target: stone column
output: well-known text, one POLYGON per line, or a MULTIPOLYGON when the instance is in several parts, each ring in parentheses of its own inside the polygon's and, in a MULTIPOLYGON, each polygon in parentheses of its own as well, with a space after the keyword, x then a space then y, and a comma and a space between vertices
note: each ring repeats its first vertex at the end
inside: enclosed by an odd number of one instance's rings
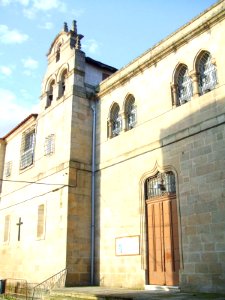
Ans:
POLYGON ((127 130, 127 127, 126 116, 125 112, 122 112, 120 115, 122 123, 121 133, 122 132, 123 132, 127 130))
POLYGON ((199 96, 199 90, 198 79, 198 75, 196 71, 194 69, 191 73, 190 71, 190 76, 192 80, 193 88, 193 98, 195 98, 199 96))
POLYGON ((108 118, 107 122, 108 130, 108 138, 112 138, 112 121, 108 118))
POLYGON ((173 83, 171 83, 171 87, 172 101, 172 106, 175 107, 179 105, 178 101, 177 92, 177 84, 173 83))

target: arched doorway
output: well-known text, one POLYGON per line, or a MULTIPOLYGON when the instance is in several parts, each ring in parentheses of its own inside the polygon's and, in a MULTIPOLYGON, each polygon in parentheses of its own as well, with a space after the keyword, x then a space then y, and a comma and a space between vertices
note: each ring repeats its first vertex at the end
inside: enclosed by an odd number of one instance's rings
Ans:
POLYGON ((175 176, 173 171, 163 173, 159 172, 145 181, 145 197, 147 208, 147 221, 148 243, 148 260, 149 284, 158 285, 166 285, 170 286, 179 285, 179 275, 180 261, 179 246, 178 223, 178 214, 176 196, 176 187, 175 176))

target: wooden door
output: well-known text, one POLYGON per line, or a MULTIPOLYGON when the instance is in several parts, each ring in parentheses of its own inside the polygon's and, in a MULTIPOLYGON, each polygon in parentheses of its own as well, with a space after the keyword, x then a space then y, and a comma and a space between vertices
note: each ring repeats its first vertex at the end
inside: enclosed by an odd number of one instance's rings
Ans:
POLYGON ((153 198, 147 200, 148 233, 149 279, 149 284, 162 285, 169 285, 167 286, 179 285, 179 274, 180 258, 179 251, 178 228, 178 221, 176 200, 175 196, 166 195, 153 198))

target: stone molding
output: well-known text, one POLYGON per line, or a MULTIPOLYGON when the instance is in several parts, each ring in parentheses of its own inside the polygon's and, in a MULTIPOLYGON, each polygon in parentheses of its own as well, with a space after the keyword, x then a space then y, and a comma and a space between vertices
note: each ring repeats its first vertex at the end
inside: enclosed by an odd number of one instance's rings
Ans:
POLYGON ((98 164, 97 163, 96 170, 97 172, 110 167, 117 164, 123 163, 124 161, 132 159, 136 157, 156 150, 171 144, 176 143, 182 140, 200 133, 215 127, 225 124, 225 113, 222 114, 217 116, 203 121, 194 125, 176 132, 161 139, 153 142, 152 143, 134 150, 134 151, 127 153, 123 153, 123 155, 117 157, 109 161, 98 164))
POLYGON ((213 26, 218 23, 225 18, 225 1, 223 0, 215 4, 207 10, 182 27, 154 46, 138 57, 129 64, 115 73, 115 75, 110 76, 110 78, 106 79, 99 85, 100 89, 98 96, 100 98, 114 89, 121 85, 122 85, 133 77, 142 72, 167 56, 171 53, 175 51, 182 46, 195 37, 209 30, 213 26))

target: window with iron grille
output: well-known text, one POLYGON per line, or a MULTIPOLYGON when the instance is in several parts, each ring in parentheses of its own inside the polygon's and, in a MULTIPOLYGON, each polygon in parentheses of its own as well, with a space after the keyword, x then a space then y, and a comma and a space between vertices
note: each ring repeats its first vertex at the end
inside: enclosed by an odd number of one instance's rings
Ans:
POLYGON ((116 103, 113 108, 111 112, 111 119, 112 133, 112 137, 114 137, 118 135, 119 135, 119 134, 122 129, 122 120, 120 115, 119 114, 119 107, 116 103))
POLYGON ((127 130, 128 130, 132 129, 135 125, 137 120, 137 116, 135 102, 135 98, 133 96, 129 96, 126 102, 125 111, 126 109, 126 116, 127 126, 127 130))
POLYGON ((10 237, 10 215, 6 215, 5 217, 4 228, 4 235, 3 240, 4 242, 8 242, 10 237))
POLYGON ((177 77, 177 96, 179 104, 181 105, 187 102, 188 101, 190 101, 193 93, 192 81, 188 74, 188 70, 186 66, 182 66, 179 71, 177 77))
POLYGON ((34 128, 23 133, 22 139, 21 152, 20 169, 23 169, 33 164, 34 154, 34 148, 35 136, 35 132, 34 128))
POLYGON ((200 93, 201 95, 210 91, 215 88, 215 87, 217 83, 217 77, 216 68, 214 64, 212 62, 212 58, 210 54, 211 53, 205 52, 201 57, 199 60, 197 68, 198 68, 199 80, 199 87, 200 93))
POLYGON ((6 163, 5 166, 5 176, 7 177, 11 176, 12 166, 12 161, 10 161, 6 163))
POLYGON ((44 152, 46 156, 49 155, 53 154, 55 150, 55 136, 56 135, 52 134, 50 135, 45 138, 44 151, 44 152))
POLYGON ((159 172, 153 177, 148 178, 146 181, 145 191, 146 193, 146 199, 148 199, 165 195, 171 195, 176 193, 176 191, 175 176, 173 172, 169 171, 164 173, 159 172))

